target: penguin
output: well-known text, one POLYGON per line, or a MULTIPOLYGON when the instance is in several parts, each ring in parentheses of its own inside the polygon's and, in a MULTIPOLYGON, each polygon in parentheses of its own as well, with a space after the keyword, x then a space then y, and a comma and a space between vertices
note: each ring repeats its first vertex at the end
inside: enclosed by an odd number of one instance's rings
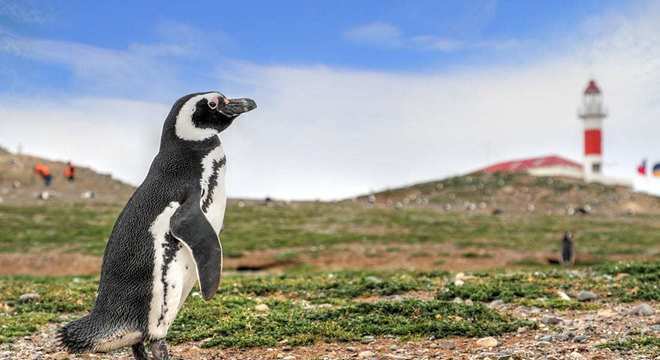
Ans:
POLYGON ((571 266, 575 264, 575 249, 574 244, 573 235, 570 231, 566 231, 562 239, 561 261, 562 265, 567 266, 571 266))
POLYGON ((169 328, 193 287, 197 284, 205 301, 211 299, 218 289, 222 268, 222 250, 220 239, 226 205, 225 178, 226 158, 219 135, 241 114, 257 108, 252 98, 229 99, 218 91, 188 94, 176 101, 164 122, 159 149, 142 184, 137 188, 116 221, 105 249, 96 300, 93 308, 89 314, 60 328, 57 335, 61 343, 69 352, 106 352, 131 345, 135 360, 148 360, 145 343, 149 343, 154 360, 169 359, 165 338, 169 328))

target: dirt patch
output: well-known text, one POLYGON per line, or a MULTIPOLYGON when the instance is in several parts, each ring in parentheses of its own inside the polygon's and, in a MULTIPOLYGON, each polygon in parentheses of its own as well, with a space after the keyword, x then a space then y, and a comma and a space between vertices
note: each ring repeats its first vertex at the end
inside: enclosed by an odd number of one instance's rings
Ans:
MULTIPOLYGON (((476 271, 503 268, 511 268, 534 264, 545 264, 549 258, 555 258, 557 254, 507 249, 483 249, 457 246, 452 244, 412 244, 391 243, 387 244, 349 244, 330 247, 315 247, 272 249, 248 252, 237 258, 224 258, 224 270, 241 272, 246 271, 280 273, 292 267, 309 266, 319 270, 331 271, 348 270, 399 270, 422 271, 442 270, 451 271, 476 271)), ((95 275, 100 272, 102 258, 98 256, 57 252, 13 254, 0 254, 0 275, 33 275, 38 276, 95 275)), ((640 259, 640 256, 615 256, 608 260, 623 260, 640 259)), ((584 257, 577 261, 591 262, 592 258, 584 257)))
POLYGON ((0 275, 27 275, 42 276, 93 275, 98 274, 101 266, 101 257, 95 256, 69 253, 47 252, 49 253, 31 254, 0 254, 0 275))

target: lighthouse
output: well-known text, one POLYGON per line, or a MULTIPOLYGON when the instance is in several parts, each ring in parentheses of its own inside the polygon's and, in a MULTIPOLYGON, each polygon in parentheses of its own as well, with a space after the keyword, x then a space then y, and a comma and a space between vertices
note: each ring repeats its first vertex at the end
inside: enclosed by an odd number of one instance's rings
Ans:
POLYGON ((582 103, 578 111, 579 118, 583 121, 584 127, 584 176, 586 181, 598 180, 602 175, 602 124, 603 120, 607 115, 603 105, 602 94, 600 89, 594 80, 590 80, 583 94, 582 103))

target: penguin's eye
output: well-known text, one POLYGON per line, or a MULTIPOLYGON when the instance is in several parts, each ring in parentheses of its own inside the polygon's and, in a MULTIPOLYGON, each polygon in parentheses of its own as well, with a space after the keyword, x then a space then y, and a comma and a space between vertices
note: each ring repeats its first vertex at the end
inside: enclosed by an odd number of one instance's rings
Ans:
POLYGON ((217 103, 212 101, 208 103, 208 105, 210 109, 215 110, 217 107, 217 103))

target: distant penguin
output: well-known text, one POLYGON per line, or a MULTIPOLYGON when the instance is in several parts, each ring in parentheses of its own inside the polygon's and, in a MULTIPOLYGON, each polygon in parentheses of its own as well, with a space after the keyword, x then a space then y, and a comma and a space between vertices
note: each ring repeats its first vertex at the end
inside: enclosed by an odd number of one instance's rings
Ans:
POLYGON ((570 266, 574 265, 575 261, 575 249, 573 237, 572 233, 567 230, 564 234, 562 241, 561 260, 561 264, 565 266, 570 266))
POLYGON ((105 249, 97 298, 91 313, 62 327, 57 334, 61 342, 70 352, 105 352, 131 345, 134 357, 139 360, 148 360, 144 342, 150 342, 153 357, 158 360, 169 359, 165 338, 169 328, 194 285, 198 284, 205 300, 213 297, 219 285, 222 267, 222 250, 218 236, 222 229, 226 204, 225 183, 226 159, 219 135, 241 114, 257 107, 252 99, 229 99, 218 92, 188 94, 176 101, 164 123, 159 150, 144 181, 137 189, 117 219, 105 249))

